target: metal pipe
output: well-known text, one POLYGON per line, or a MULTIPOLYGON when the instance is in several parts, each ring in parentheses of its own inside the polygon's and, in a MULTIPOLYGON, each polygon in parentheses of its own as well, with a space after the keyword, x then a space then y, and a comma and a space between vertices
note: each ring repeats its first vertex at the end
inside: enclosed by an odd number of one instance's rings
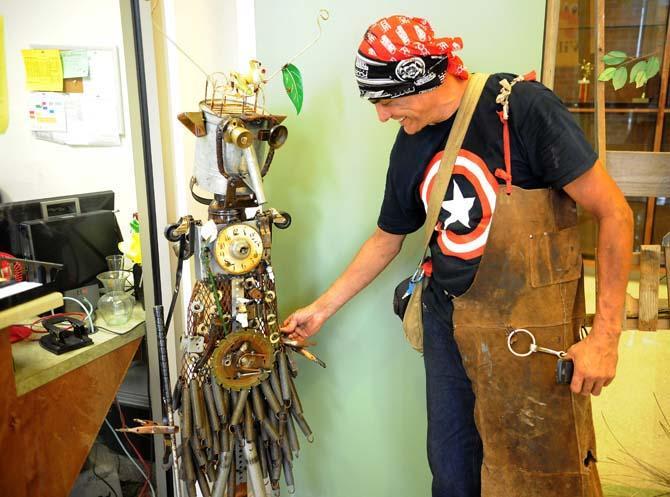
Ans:
POLYGON ((270 445, 271 467, 271 473, 270 477, 272 482, 278 482, 281 476, 282 464, 282 459, 281 450, 278 444, 274 443, 270 445))
POLYGON ((261 173, 255 151, 254 147, 250 146, 242 150, 246 161, 248 177, 248 184, 253 191, 258 205, 262 207, 263 204, 267 202, 263 186, 261 173))
POLYGON ((291 408, 296 410, 296 411, 303 414, 303 408, 294 383, 293 378, 289 378, 289 386, 291 394, 291 408))
POLYGON ((261 421, 265 419, 265 411, 262 398, 258 386, 252 388, 253 412, 257 420, 261 421))
POLYGON ((213 484, 216 478, 216 473, 214 468, 214 464, 212 460, 209 460, 207 465, 205 467, 205 473, 209 484, 210 481, 213 484))
POLYGON ((290 401, 291 397, 289 385, 289 374, 286 355, 285 351, 279 351, 279 377, 281 392, 281 396, 286 406, 290 401))
POLYGON ((248 401, 245 406, 244 413, 244 434, 245 440, 249 442, 253 442, 255 437, 253 418, 252 411, 251 407, 248 401))
POLYGON ((284 477, 286 484, 288 492, 291 494, 295 493, 295 488, 292 467, 292 462, 288 458, 284 458, 283 461, 284 477))
POLYGON ((202 467, 206 466, 207 462, 207 458, 203 450, 199 440, 198 436, 194 434, 190 439, 189 443, 195 457, 198 467, 202 467))
POLYGON ((291 376, 295 378, 298 374, 298 366, 292 355, 292 354, 289 349, 285 349, 285 353, 287 357, 288 368, 291 376))
POLYGON ((187 481, 186 484, 186 488, 188 497, 198 497, 197 491, 195 485, 195 480, 193 481, 187 481))
POLYGON ((300 447, 297 435, 292 416, 288 416, 287 421, 287 426, 288 440, 290 448, 297 458, 300 450, 300 447))
POLYGON ((260 385, 261 389, 266 400, 269 406, 276 416, 281 411, 281 407, 277 398, 275 395, 270 383, 270 379, 265 379, 260 385))
POLYGON ((190 445, 188 439, 185 440, 187 441, 183 441, 181 447, 181 453, 184 470, 184 480, 187 482, 192 482, 196 480, 195 468, 193 461, 193 456, 190 445))
POLYGON ((212 497, 224 497, 225 492, 231 468, 232 458, 232 451, 228 450, 224 450, 222 460, 220 460, 217 470, 216 479, 213 486, 212 497))
POLYGON ((199 487, 203 497, 211 497, 211 494, 208 482, 206 476, 205 469, 201 467, 197 472, 197 479, 199 487))
POLYGON ((312 443, 314 440, 314 436, 307 422, 302 414, 295 411, 295 409, 291 409, 290 411, 301 430, 306 438, 308 442, 312 443))
POLYGON ((264 430, 263 430, 268 436, 270 438, 275 442, 279 442, 280 438, 279 434, 276 430, 271 422, 268 418, 264 418, 261 422, 264 430))
POLYGON ((192 415, 190 391, 189 390, 188 383, 184 381, 182 389, 182 398, 181 413, 182 417, 181 430, 181 434, 182 444, 189 439, 192 433, 192 415))
POLYGON ((260 465, 264 483, 267 477, 269 482, 269 471, 267 458, 265 448, 263 444, 260 435, 261 434, 257 434, 256 439, 256 445, 259 456, 260 465))
POLYGON ((236 474, 237 466, 235 445, 234 443, 231 452, 231 469, 229 472, 227 486, 226 497, 235 497, 236 489, 236 474))
POLYGON ((237 396, 237 400, 231 416, 231 425, 236 425, 240 423, 249 392, 249 390, 241 390, 237 396))
POLYGON ((291 451, 287 437, 283 437, 280 441, 280 445, 284 459, 288 459, 291 460, 293 459, 293 455, 291 451))
POLYGON ((273 372, 269 375, 270 384, 272 388, 274 394, 276 399, 281 399, 282 397, 281 389, 279 379, 278 366, 276 363, 273 368, 273 372))
MULTIPOLYGON (((163 406, 167 416, 167 422, 168 426, 175 427, 170 377, 167 349, 167 329, 166 331, 162 305, 155 305, 153 309, 157 335, 157 343, 159 358, 159 371, 161 378, 163 406)), ((181 497, 181 487, 178 483, 179 465, 179 460, 177 456, 177 444, 176 435, 174 431, 164 438, 169 440, 173 462, 173 466, 176 472, 175 497, 181 497)), ((156 301, 160 304, 160 300, 156 301)))
POLYGON ((243 451, 247 462, 247 466, 254 497, 266 497, 258 455, 253 441, 246 440, 243 444, 243 451))
POLYGON ((213 396, 217 413, 220 418, 222 423, 226 423, 227 419, 227 411, 224 396, 223 390, 216 380, 215 375, 211 372, 210 378, 210 382, 213 396))
POLYGON ((220 436, 220 442, 221 454, 225 454, 231 450, 231 443, 232 439, 228 430, 227 427, 222 427, 222 430, 219 432, 220 436))
POLYGON ((203 437, 202 435, 202 440, 206 448, 213 448, 213 435, 212 430, 210 426, 209 417, 207 413, 207 410, 203 388, 204 385, 199 385, 196 391, 197 393, 197 399, 199 407, 201 413, 202 427, 203 437))
POLYGON ((210 425, 213 431, 216 432, 220 431, 221 427, 219 416, 215 403, 214 396, 212 389, 212 384, 205 382, 203 385, 204 396, 208 414, 210 425))
POLYGON ((286 422, 287 418, 289 415, 287 411, 282 411, 278 417, 277 428, 278 434, 280 439, 284 438, 286 434, 286 422))
POLYGON ((261 439, 264 444, 268 444, 270 440, 270 438, 265 427, 266 425, 270 425, 270 423, 266 418, 265 424, 261 424, 260 431, 261 439))
POLYGON ((191 379, 188 387, 193 418, 193 426, 192 433, 203 439, 204 432, 203 423, 203 413, 200 409, 200 405, 198 399, 198 383, 195 377, 191 379))

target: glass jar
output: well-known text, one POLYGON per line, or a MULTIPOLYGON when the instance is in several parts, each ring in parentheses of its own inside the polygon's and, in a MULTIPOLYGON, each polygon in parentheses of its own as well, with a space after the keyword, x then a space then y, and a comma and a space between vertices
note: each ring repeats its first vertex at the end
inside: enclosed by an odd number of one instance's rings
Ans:
POLYGON ((135 300, 133 296, 125 292, 125 285, 130 273, 129 271, 107 271, 97 275, 98 280, 105 286, 105 292, 98 302, 98 310, 105 322, 110 326, 115 326, 122 325, 128 322, 132 316, 135 300))

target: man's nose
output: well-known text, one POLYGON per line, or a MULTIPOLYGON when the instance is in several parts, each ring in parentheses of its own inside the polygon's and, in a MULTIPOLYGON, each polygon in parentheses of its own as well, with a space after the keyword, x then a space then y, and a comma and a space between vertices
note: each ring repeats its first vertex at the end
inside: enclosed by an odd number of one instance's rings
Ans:
POLYGON ((378 116, 378 118, 381 122, 385 122, 391 117, 391 113, 385 106, 380 103, 376 103, 375 106, 376 111, 378 116))

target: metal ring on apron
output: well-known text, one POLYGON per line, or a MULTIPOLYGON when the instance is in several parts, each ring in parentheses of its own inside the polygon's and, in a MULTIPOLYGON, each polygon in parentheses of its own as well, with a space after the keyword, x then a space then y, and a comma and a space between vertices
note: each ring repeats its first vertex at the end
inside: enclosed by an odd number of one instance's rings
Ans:
POLYGON ((513 350, 511 341, 515 334, 520 333, 524 333, 528 335, 531 339, 532 345, 536 345, 536 340, 533 334, 529 330, 521 328, 517 328, 510 333, 507 338, 507 345, 510 352, 514 355, 518 357, 527 357, 534 352, 533 347, 529 347, 528 352, 522 353, 517 352, 513 350))

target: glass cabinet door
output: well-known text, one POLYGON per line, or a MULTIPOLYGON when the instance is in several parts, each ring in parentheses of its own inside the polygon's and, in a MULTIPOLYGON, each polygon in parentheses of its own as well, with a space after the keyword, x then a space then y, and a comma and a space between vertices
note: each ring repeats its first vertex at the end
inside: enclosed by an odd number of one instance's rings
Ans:
MULTIPOLYGON (((570 110, 590 141, 595 147, 595 131, 594 92, 598 75, 594 72, 595 36, 594 0, 560 0, 554 79, 554 90, 570 110)), ((607 149, 633 151, 670 151, 670 130, 664 125, 670 110, 670 103, 661 91, 661 75, 668 72, 668 67, 662 67, 660 72, 640 88, 628 83, 616 92, 610 82, 606 84, 605 101, 607 149), (656 128, 660 128, 662 140, 655 142, 656 128), (659 111, 660 100, 666 100, 659 111)), ((662 61, 667 37, 670 0, 606 0, 605 5, 605 53, 615 50, 625 52, 629 57, 645 59, 653 55, 662 61)), ((629 202, 634 213, 636 250, 642 243, 660 243, 660 238, 670 230, 670 199, 660 198, 656 200, 651 240, 644 240, 644 227, 647 215, 647 199, 643 197, 630 197, 629 202)), ((593 255, 595 240, 595 223, 586 215, 580 214, 584 255, 593 255)), ((629 72, 636 61, 632 61, 627 67, 629 72)))

